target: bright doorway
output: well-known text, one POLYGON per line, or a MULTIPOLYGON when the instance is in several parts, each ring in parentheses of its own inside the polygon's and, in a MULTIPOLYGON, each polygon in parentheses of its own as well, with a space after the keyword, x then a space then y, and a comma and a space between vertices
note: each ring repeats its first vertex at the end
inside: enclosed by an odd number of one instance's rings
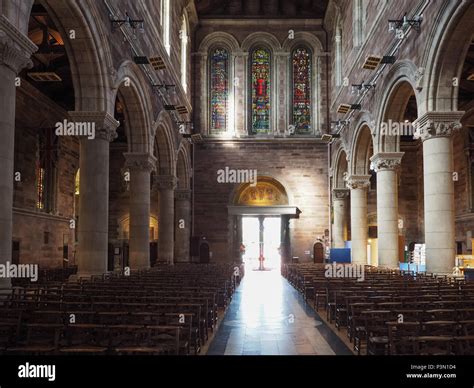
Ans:
POLYGON ((245 252, 243 258, 247 268, 251 270, 255 269, 259 269, 260 265, 259 259, 261 249, 264 257, 263 267, 267 270, 276 269, 280 269, 281 259, 280 249, 281 245, 281 217, 261 216, 242 217, 242 242, 245 247, 245 252), (260 232, 263 227, 263 233, 260 232))

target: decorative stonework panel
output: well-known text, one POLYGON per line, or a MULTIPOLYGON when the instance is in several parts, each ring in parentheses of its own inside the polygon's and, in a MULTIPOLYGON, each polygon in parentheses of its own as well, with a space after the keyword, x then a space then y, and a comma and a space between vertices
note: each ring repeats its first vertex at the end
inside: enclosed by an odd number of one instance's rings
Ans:
POLYGON ((371 162, 376 172, 386 170, 399 170, 404 153, 378 153, 371 158, 371 162))
POLYGON ((348 188, 352 190, 357 189, 368 189, 370 185, 370 175, 352 175, 347 177, 346 184, 348 188))
POLYGON ((254 206, 267 206, 288 205, 288 200, 287 195, 283 187, 279 187, 271 182, 264 181, 262 182, 258 182, 256 186, 248 185, 243 189, 238 198, 237 205, 254 206))
POLYGON ((452 111, 448 111, 446 112, 427 112, 416 120, 413 124, 415 131, 414 137, 423 141, 425 141, 435 137, 448 137, 452 136, 453 132, 460 129, 462 126, 460 121, 466 112, 452 111))

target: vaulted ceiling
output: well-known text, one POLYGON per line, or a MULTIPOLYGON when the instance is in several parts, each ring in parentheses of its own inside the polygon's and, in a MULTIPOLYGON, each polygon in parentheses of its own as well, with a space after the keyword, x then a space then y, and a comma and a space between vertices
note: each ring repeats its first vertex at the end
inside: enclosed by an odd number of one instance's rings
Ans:
POLYGON ((196 0, 196 4, 198 13, 201 18, 233 18, 237 17, 242 18, 304 18, 323 19, 328 5, 328 0, 196 0))

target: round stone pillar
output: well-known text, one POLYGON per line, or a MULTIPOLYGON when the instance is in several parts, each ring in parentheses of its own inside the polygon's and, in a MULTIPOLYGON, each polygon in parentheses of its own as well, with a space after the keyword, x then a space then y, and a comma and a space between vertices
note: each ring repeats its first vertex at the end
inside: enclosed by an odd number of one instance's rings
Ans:
POLYGON ((125 166, 130 171, 130 204, 130 241, 129 260, 131 269, 146 269, 150 268, 150 198, 151 194, 150 173, 156 169, 156 158, 147 153, 125 153, 126 162, 125 166))
POLYGON ((370 184, 370 175, 350 175, 347 180, 347 186, 350 190, 350 200, 351 204, 350 208, 351 212, 351 256, 353 264, 366 265, 367 263, 368 226, 367 213, 367 191, 370 184))
POLYGON ((345 248, 345 242, 347 239, 347 230, 348 224, 347 220, 348 212, 348 200, 350 191, 347 189, 333 189, 333 221, 332 238, 332 242, 333 248, 345 248))
POLYGON ((461 128, 460 120, 465 112, 427 112, 414 122, 415 136, 423 141, 424 192, 425 239, 426 247, 426 271, 433 273, 452 273, 455 263, 456 248, 455 243, 455 211, 453 174, 454 170, 453 161, 452 135, 455 130, 461 128))
POLYGON ((174 254, 175 262, 190 262, 190 247, 191 225, 191 191, 186 189, 180 189, 175 191, 175 226, 176 224, 175 233, 175 241, 174 254))
MULTIPOLYGON (((0 145, 0 264, 4 265, 12 260, 13 199, 14 165, 14 151, 16 100, 16 77, 21 70, 32 65, 30 56, 38 48, 10 22, 4 15, 0 15, 0 115, 0 134, 1 138, 0 145)), ((0 278, 0 288, 8 288, 12 285, 8 278, 0 278)))
POLYGON ((80 182, 78 238, 79 242, 77 263, 78 267, 78 277, 89 277, 93 275, 99 275, 107 273, 108 253, 109 203, 109 154, 110 142, 116 138, 116 130, 119 124, 109 113, 105 112, 69 112, 70 120, 78 124, 95 128, 95 137, 91 139, 84 137, 80 139, 80 182))
POLYGON ((156 182, 156 187, 159 192, 159 203, 158 226, 159 233, 158 250, 158 261, 170 264, 174 264, 175 222, 174 210, 175 206, 174 201, 174 192, 177 182, 177 178, 174 176, 158 176, 156 182))
POLYGON ((387 268, 399 268, 399 243, 398 220, 398 173, 404 153, 379 153, 370 158, 377 174, 377 225, 378 247, 378 260, 379 266, 387 268))

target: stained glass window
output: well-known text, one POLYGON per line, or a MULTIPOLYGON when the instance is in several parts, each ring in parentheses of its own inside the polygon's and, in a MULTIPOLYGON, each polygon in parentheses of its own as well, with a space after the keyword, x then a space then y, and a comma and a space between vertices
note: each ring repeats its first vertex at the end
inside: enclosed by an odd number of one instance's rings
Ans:
POLYGON ((311 52, 307 49, 302 47, 294 50, 292 56, 293 93, 292 110, 293 125, 297 134, 308 134, 312 132, 311 125, 311 87, 312 67, 311 52))
POLYGON ((251 97, 251 134, 266 134, 270 133, 271 86, 271 55, 268 49, 258 48, 252 52, 251 59, 251 82, 252 86, 251 97))
POLYGON ((222 133, 227 131, 227 122, 229 90, 229 52, 224 48, 217 48, 211 52, 210 61, 210 123, 211 125, 210 132, 217 134, 222 133))
POLYGON ((75 177, 75 195, 80 195, 80 171, 78 168, 78 170, 75 177))
POLYGON ((36 205, 38 210, 44 210, 45 206, 45 197, 44 199, 45 184, 44 179, 45 171, 42 167, 38 167, 36 171, 37 189, 37 205, 36 205))
POLYGON ((58 139, 54 132, 54 129, 40 129, 38 132, 38 136, 36 162, 36 209, 46 212, 50 212, 54 210, 54 191, 56 176, 56 165, 58 157, 58 139))

